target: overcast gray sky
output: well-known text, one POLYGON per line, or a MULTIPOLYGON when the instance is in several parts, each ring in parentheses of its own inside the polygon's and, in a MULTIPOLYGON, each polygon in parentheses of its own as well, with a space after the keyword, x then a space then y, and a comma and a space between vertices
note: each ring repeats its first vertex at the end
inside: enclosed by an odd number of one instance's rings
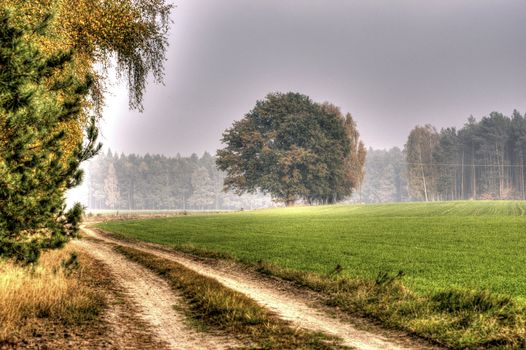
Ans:
POLYGON ((274 91, 295 91, 310 95, 314 101, 330 101, 355 116, 365 144, 374 148, 402 147, 411 128, 417 124, 431 123, 436 126, 461 126, 471 114, 478 118, 494 110, 510 114, 514 107, 526 113, 526 1, 522 0, 383 0, 178 0, 174 11, 164 86, 149 85, 145 100, 143 113, 129 112, 125 87, 116 85, 108 101, 102 131, 105 146, 124 153, 162 153, 167 155, 201 153, 206 150, 214 153, 219 148, 222 131, 252 108, 257 100, 274 91))

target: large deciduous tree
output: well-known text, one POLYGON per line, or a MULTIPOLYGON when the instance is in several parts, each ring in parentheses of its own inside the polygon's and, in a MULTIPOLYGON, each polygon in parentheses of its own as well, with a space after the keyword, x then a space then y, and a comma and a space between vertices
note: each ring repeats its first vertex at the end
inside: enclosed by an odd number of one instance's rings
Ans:
POLYGON ((291 205, 300 199, 310 203, 333 203, 349 196, 360 182, 362 178, 365 149, 359 139, 355 124, 351 117, 344 118, 338 108, 328 103, 323 104, 315 103, 307 96, 297 93, 271 93, 263 100, 257 102, 255 107, 246 116, 224 132, 222 140, 226 147, 218 151, 217 165, 222 170, 226 171, 225 188, 240 194, 261 191, 272 195, 275 200, 291 205))
MULTIPOLYGON (((89 92, 82 100, 82 109, 76 118, 57 126, 65 131, 66 135, 63 144, 63 162, 74 151, 74 147, 83 137, 83 131, 90 121, 89 112, 100 117, 109 73, 114 71, 110 67, 115 66, 117 74, 128 82, 130 107, 141 109, 143 93, 145 89, 147 78, 151 75, 157 82, 163 79, 163 67, 167 45, 167 34, 171 5, 167 5, 165 0, 34 0, 30 1, 10 0, 1 0, 0 10, 9 10, 12 14, 11 22, 20 27, 37 27, 44 21, 49 22, 49 35, 42 36, 33 31, 29 31, 25 34, 39 49, 45 56, 75 50, 75 63, 65 66, 66 72, 80 80, 89 74, 93 80, 89 92)), ((61 79, 60 75, 65 73, 60 72, 56 79, 61 79)))
POLYGON ((169 16, 172 6, 167 4, 165 0, 34 0, 30 1, 10 0, 2 0, 2 7, 11 8, 16 15, 14 20, 21 24, 33 26, 37 25, 52 12, 54 14, 51 29, 52 35, 43 38, 39 36, 33 37, 44 53, 49 54, 71 49, 76 49, 76 58, 75 73, 81 76, 89 72, 94 78, 95 83, 92 87, 92 96, 96 105, 102 103, 104 87, 107 70, 96 69, 94 63, 101 63, 98 68, 108 68, 114 60, 118 72, 127 80, 130 92, 130 106, 140 108, 147 78, 150 72, 157 81, 161 81, 163 76, 163 67, 167 45, 167 34, 169 22, 169 16))

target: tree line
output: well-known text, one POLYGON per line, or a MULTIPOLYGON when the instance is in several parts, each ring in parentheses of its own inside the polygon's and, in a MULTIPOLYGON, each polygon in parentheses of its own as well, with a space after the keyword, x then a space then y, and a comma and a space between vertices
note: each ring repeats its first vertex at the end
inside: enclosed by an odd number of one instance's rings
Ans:
MULTIPOLYGON (((354 190, 352 201, 367 203, 418 201, 477 199, 525 199, 524 156, 526 152, 526 117, 515 110, 510 118, 496 111, 478 121, 471 117, 461 129, 445 128, 439 131, 431 125, 415 127, 410 133, 404 149, 395 147, 388 150, 368 149, 363 168, 357 167, 364 180, 354 190)), ((90 164, 89 175, 90 196, 89 207, 96 209, 227 209, 254 208, 274 205, 270 198, 259 194, 238 196, 234 193, 225 193, 222 188, 228 173, 217 169, 217 158, 205 152, 203 156, 177 157, 171 158, 158 155, 103 155, 90 164)))
POLYGON ((259 194, 246 195, 240 196, 222 191, 225 174, 217 169, 215 157, 206 152, 200 157, 194 154, 188 157, 168 157, 161 155, 114 154, 109 150, 106 154, 102 154, 90 162, 87 170, 88 200, 88 208, 93 209, 134 210, 221 210, 230 209, 234 210, 267 207, 274 205, 269 197, 259 194))
POLYGON ((472 116, 461 129, 449 127, 438 131, 433 125, 416 126, 409 134, 405 148, 409 192, 412 199, 430 201, 441 200, 482 199, 526 199, 525 186, 526 142, 526 117, 515 110, 510 117, 495 111, 477 121, 472 116))

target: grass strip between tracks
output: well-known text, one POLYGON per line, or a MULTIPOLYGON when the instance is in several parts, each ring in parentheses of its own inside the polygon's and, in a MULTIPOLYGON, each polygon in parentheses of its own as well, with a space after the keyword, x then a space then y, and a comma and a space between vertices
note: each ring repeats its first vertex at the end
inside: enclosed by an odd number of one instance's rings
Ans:
POLYGON ((241 340, 252 344, 247 348, 273 349, 344 349, 339 339, 319 333, 291 327, 290 323, 280 319, 248 297, 224 286, 214 279, 206 277, 178 263, 132 248, 115 245, 114 249, 131 260, 138 263, 155 272, 167 281, 175 291, 180 292, 187 301, 189 306, 188 311, 191 317, 207 327, 228 332, 241 340))

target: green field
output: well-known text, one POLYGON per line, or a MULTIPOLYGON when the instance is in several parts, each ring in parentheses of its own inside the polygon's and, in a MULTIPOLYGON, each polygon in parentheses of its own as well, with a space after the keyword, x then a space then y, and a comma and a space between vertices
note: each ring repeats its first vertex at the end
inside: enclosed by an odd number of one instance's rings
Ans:
POLYGON ((458 202, 363 205, 348 205, 290 208, 207 215, 192 215, 170 218, 102 223, 99 228, 143 240, 173 246, 188 244, 209 250, 228 253, 244 261, 255 262, 262 259, 282 267, 327 274, 338 264, 342 265, 347 276, 374 278, 381 272, 405 272, 404 283, 419 293, 435 292, 453 287, 488 290, 526 300, 526 202, 508 201, 464 201, 458 202))

